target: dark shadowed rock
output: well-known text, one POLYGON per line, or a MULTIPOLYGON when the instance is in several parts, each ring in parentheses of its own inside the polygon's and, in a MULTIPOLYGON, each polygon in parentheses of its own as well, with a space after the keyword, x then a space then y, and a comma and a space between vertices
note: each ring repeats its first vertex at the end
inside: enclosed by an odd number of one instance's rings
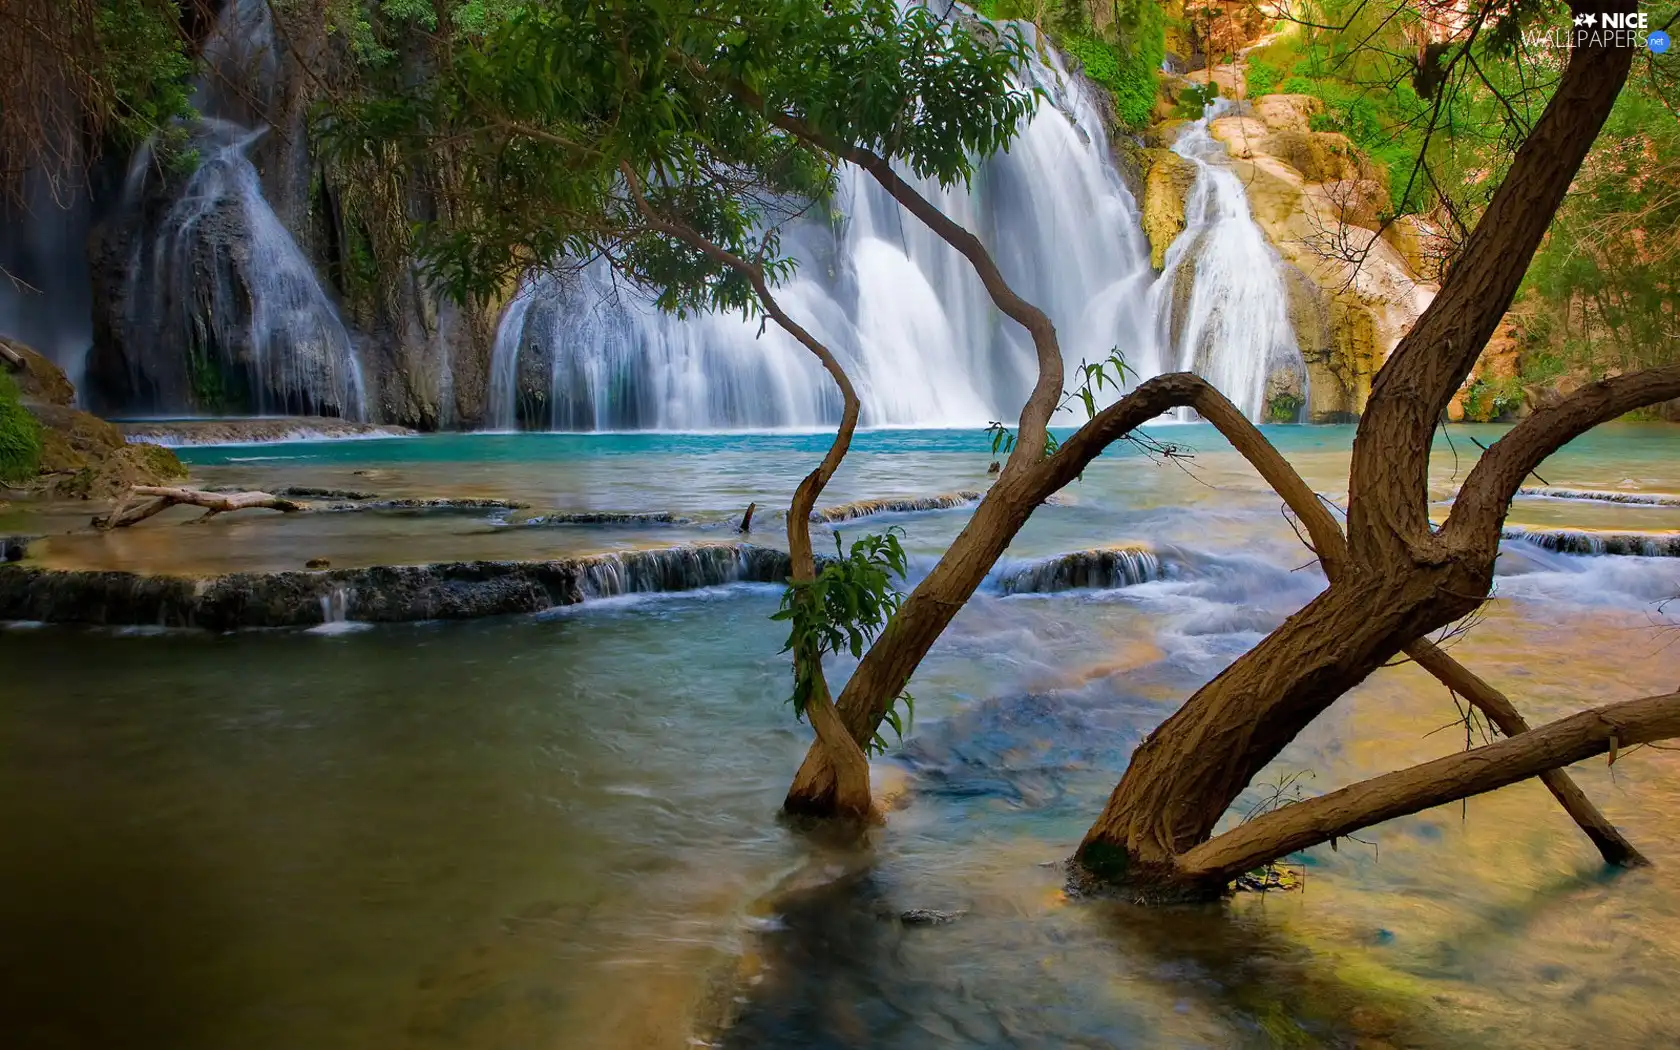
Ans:
POLYGON ((551 561, 483 561, 311 571, 252 572, 199 577, 30 568, 19 566, 0 567, 0 619, 117 625, 151 625, 228 630, 250 627, 294 627, 320 624, 330 617, 376 623, 525 614, 614 595, 681 591, 736 582, 781 582, 791 570, 785 552, 749 544, 709 544, 613 553, 551 561))

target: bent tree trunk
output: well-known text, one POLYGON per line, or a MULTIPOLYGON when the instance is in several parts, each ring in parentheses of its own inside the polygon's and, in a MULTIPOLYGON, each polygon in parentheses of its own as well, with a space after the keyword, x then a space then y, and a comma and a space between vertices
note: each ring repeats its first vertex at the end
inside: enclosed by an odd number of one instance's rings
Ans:
MULTIPOLYGON (((1355 442, 1350 490, 1350 535, 1328 589, 1205 687, 1146 739, 1075 858, 1085 876, 1159 896, 1198 895, 1222 890, 1225 867, 1184 863, 1191 850, 1218 848, 1225 838, 1209 840, 1217 823, 1251 778, 1336 699, 1404 649, 1416 650, 1444 681, 1454 673, 1418 641, 1476 608, 1489 591, 1501 520, 1509 500, 1503 474, 1479 482, 1474 472, 1462 494, 1473 507, 1481 497, 1492 509, 1450 536, 1432 530, 1427 513, 1428 454, 1432 428, 1453 391, 1462 383, 1516 291, 1530 259, 1628 73, 1628 49, 1580 48, 1573 53, 1556 95, 1524 145, 1441 292, 1381 372, 1355 442)), ((1047 460, 1033 465, 1015 456, 962 533, 860 664, 838 701, 839 713, 856 740, 869 738, 890 701, 1032 512, 1111 442, 1171 406, 1225 402, 1193 376, 1164 376, 1150 381, 1093 420, 1047 460)), ((1636 399, 1630 390, 1606 388, 1535 425, 1552 429, 1524 440, 1541 454, 1636 399)), ((788 808, 830 813, 835 801, 834 775, 820 749, 812 749, 790 792, 788 808)), ((1520 717, 1491 690, 1478 691, 1515 742, 1551 732, 1554 726, 1522 733, 1520 717)), ((1558 793, 1590 834, 1609 826, 1583 799, 1558 793)), ((1469 782, 1409 794, 1410 799, 1461 797, 1469 782)), ((1657 395, 1673 384, 1653 373, 1637 396, 1657 395)), ((1515 779, 1544 773, 1569 759, 1524 765, 1515 779)), ((1498 444, 1488 459, 1522 460, 1523 451, 1500 452, 1498 444)), ((1612 828, 1601 844, 1608 856, 1619 847, 1612 828)), ((1279 834, 1280 847, 1301 837, 1279 834)))
MULTIPOLYGON (((1625 80, 1631 52, 1625 48, 1579 48, 1573 53, 1557 92, 1523 146, 1439 294, 1380 372, 1355 440, 1350 482, 1348 563, 1327 590, 1196 694, 1140 745, 1105 809, 1076 852, 1076 876, 1160 896, 1203 895, 1223 889, 1224 867, 1190 866, 1186 855, 1208 843, 1217 823, 1252 777, 1336 698, 1428 631, 1445 625, 1473 610, 1487 595, 1507 498, 1449 543, 1431 527, 1427 512, 1428 457, 1432 428, 1512 300, 1529 261, 1625 80)), ((1288 853, 1286 835, 1264 860, 1288 853)))

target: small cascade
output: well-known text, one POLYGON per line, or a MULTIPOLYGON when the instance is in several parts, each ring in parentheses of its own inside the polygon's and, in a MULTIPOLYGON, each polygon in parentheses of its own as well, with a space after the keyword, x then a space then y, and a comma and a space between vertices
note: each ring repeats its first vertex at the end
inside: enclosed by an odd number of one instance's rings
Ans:
MULTIPOLYGON (((841 405, 832 383, 808 353, 778 328, 715 315, 680 319, 660 312, 597 263, 564 282, 547 277, 528 280, 504 312, 492 358, 489 425, 563 430, 704 429, 824 425, 838 420, 841 405)), ((968 262, 898 206, 866 175, 848 166, 831 206, 792 225, 783 238, 801 265, 777 296, 790 313, 836 350, 859 390, 863 424, 974 426, 1016 414, 1036 375, 1035 356, 1025 330, 997 315, 968 262)), ((1026 73, 1047 98, 1009 151, 984 160, 970 187, 948 190, 903 172, 931 201, 986 241, 1014 287, 1056 319, 1069 361, 1100 360, 1118 345, 1134 358, 1151 272, 1134 201, 1111 163, 1102 113, 1053 53, 1026 73)))
MULTIPOLYGON (((366 420, 369 410, 363 372, 354 343, 305 254, 268 203, 250 152, 267 131, 266 118, 279 67, 269 5, 263 0, 233 0, 204 48, 208 73, 199 83, 193 102, 203 116, 191 131, 199 166, 176 191, 161 219, 132 237, 122 304, 120 342, 128 384, 111 392, 115 407, 138 411, 324 415, 366 420)), ((140 212, 158 174, 150 149, 143 149, 132 162, 127 191, 131 210, 140 212)))
POLYGON ((1209 122, 1230 112, 1231 100, 1217 99, 1206 108, 1203 118, 1183 129, 1172 151, 1196 164, 1198 172, 1185 204, 1186 227, 1167 250, 1162 273, 1149 298, 1165 349, 1153 371, 1194 371, 1210 381, 1251 419, 1265 419, 1270 398, 1288 392, 1305 405, 1305 367, 1288 314, 1288 300, 1279 256, 1253 218, 1242 182, 1223 162, 1227 150, 1209 133, 1209 122))
POLYGON ((1050 557, 1001 574, 998 583, 1002 594, 1037 594, 1084 589, 1114 589, 1162 579, 1165 572, 1163 564, 1153 551, 1143 546, 1129 545, 1117 547, 1089 549, 1050 557))
POLYGON ((1680 532, 1615 532, 1586 529, 1550 529, 1508 525, 1502 529, 1502 538, 1524 542, 1557 553, 1601 556, 1610 555, 1656 557, 1680 557, 1680 532))
POLYGON ((320 596, 321 616, 322 624, 338 624, 348 622, 350 597, 347 589, 342 586, 336 586, 320 596))
POLYGON ((786 581, 792 569, 787 553, 751 544, 683 546, 598 555, 581 560, 578 587, 584 600, 640 593, 674 592, 741 582, 773 583, 786 581))
POLYGON ((1613 490, 1585 490, 1551 487, 1523 487, 1517 495, 1524 497, 1572 501, 1605 502, 1634 506, 1680 506, 1680 495, 1661 493, 1629 492, 1613 490))
POLYGON ((970 506, 982 499, 981 492, 963 490, 955 492, 925 497, 907 497, 860 500, 813 511, 809 518, 814 523, 829 524, 891 513, 910 513, 970 506))

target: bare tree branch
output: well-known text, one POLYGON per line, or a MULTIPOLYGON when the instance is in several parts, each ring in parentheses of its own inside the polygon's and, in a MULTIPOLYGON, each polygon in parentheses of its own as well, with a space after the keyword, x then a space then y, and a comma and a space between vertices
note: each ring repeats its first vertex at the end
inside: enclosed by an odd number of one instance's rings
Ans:
POLYGON ((1220 883, 1284 855, 1341 837, 1380 822, 1500 788, 1583 759, 1633 745, 1680 736, 1680 692, 1597 707, 1500 741, 1361 782, 1275 811, 1226 832, 1181 854, 1176 863, 1186 880, 1220 883))

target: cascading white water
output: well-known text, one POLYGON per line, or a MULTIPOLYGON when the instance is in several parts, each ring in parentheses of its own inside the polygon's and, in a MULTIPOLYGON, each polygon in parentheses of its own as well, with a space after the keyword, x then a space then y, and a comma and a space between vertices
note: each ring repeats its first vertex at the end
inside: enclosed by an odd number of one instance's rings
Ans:
MULTIPOLYGON (((332 414, 357 419, 368 418, 364 381, 355 345, 304 253, 264 197, 262 182, 247 153, 266 129, 252 130, 241 121, 261 118, 277 69, 271 11, 265 0, 236 0, 228 4, 204 52, 209 74, 200 83, 193 102, 204 116, 194 129, 193 144, 201 159, 147 244, 137 239, 126 291, 126 341, 134 390, 150 390, 155 410, 217 407, 203 402, 232 401, 258 413, 332 414), (139 373, 155 367, 164 380, 139 373), (185 369, 162 366, 185 358, 185 369)), ((136 197, 144 187, 151 161, 150 149, 136 156, 126 191, 136 197)))
POLYGON ((1261 419, 1267 412, 1268 380, 1286 376, 1289 381, 1281 385, 1304 403, 1305 368, 1291 323, 1279 256, 1253 218, 1242 182, 1223 162, 1227 150, 1209 133, 1209 122, 1230 112, 1233 102, 1218 98, 1205 109, 1203 118, 1183 129, 1172 151, 1196 164, 1198 172, 1185 204, 1186 227, 1167 250, 1162 275, 1149 295, 1165 352, 1155 363, 1156 371, 1194 371, 1210 381, 1250 418, 1261 419))
MULTIPOLYGON (((840 404, 831 382, 807 352, 772 324, 763 330, 736 317, 705 316, 683 320, 661 313, 598 264, 566 283, 544 278, 528 282, 504 313, 492 357, 490 422, 495 427, 533 426, 564 430, 685 429, 818 425, 838 419, 840 404)), ((788 312, 834 349, 855 380, 865 425, 974 425, 1015 415, 1037 372, 1027 333, 995 312, 967 261, 904 211, 860 170, 847 168, 830 215, 805 219, 785 237, 801 267, 777 295, 788 312)), ((1133 361, 1157 359, 1146 300, 1152 276, 1134 202, 1111 163, 1102 114, 1054 56, 1029 72, 1048 97, 1009 152, 986 159, 967 190, 915 180, 918 189, 986 242, 1012 285, 1056 320, 1069 362, 1102 359, 1117 345, 1133 361)))

